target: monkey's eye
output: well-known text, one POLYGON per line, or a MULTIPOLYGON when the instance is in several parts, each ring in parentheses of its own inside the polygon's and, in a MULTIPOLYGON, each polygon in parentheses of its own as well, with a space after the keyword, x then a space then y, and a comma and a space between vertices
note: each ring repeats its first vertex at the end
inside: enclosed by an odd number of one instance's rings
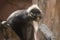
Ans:
POLYGON ((31 12, 27 15, 31 17, 33 16, 33 13, 31 12))

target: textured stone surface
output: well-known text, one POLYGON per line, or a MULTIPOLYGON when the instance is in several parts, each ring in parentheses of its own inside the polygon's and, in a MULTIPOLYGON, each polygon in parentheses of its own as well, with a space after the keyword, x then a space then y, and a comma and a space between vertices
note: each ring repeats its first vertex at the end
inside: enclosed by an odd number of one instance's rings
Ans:
POLYGON ((44 23, 47 25, 54 34, 56 38, 56 40, 60 40, 59 37, 60 39, 60 30, 59 32, 60 28, 60 20, 59 22, 60 18, 60 0, 40 0, 40 3, 39 1, 40 4, 39 3, 40 6, 40 7, 44 13, 43 22, 44 23), (45 6, 46 7, 43 6, 44 4, 45 6))

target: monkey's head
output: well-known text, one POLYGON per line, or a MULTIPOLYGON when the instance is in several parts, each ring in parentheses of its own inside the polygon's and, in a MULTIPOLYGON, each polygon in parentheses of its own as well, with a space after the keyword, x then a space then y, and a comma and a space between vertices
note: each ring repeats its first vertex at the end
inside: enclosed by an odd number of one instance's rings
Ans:
POLYGON ((36 4, 31 6, 27 9, 28 15, 29 16, 34 20, 38 19, 37 18, 41 19, 42 17, 42 12, 38 6, 38 4, 37 6, 36 4))

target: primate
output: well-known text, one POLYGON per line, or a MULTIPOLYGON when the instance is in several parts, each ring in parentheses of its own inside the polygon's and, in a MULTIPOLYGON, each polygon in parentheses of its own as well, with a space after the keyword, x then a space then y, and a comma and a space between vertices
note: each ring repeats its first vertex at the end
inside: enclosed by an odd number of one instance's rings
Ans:
MULTIPOLYGON (((23 10, 19 10, 15 11, 9 16, 5 22, 2 22, 2 24, 6 23, 7 26, 11 26, 12 28, 21 39, 22 40, 39 40, 36 38, 36 34, 37 32, 39 27, 38 26, 40 23, 41 18, 42 20, 42 12, 36 4, 35 4, 31 6, 27 9, 23 10), (36 25, 35 26, 35 24, 36 24, 36 25)), ((49 40, 51 40, 50 38, 49 40)), ((44 33, 44 32, 43 31, 43 33, 44 33)))

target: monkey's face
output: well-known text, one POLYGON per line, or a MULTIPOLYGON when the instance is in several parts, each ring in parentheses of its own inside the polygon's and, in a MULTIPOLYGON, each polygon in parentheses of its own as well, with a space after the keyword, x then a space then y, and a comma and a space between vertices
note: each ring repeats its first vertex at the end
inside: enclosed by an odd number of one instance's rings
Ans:
POLYGON ((35 8, 31 10, 29 14, 28 12, 28 16, 30 16, 33 20, 37 21, 41 19, 42 18, 42 14, 41 14, 40 10, 39 10, 35 8))

